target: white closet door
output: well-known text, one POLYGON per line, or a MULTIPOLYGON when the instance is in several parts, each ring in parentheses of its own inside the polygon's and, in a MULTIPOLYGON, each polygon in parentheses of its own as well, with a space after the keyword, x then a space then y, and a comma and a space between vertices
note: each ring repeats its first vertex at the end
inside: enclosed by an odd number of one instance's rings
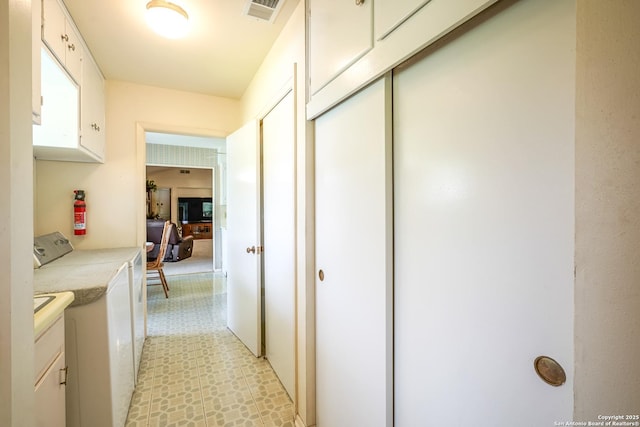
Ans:
POLYGON ((392 426, 392 359, 391 236, 390 232, 391 220, 389 110, 390 95, 388 81, 382 79, 316 120, 316 267, 323 272, 316 276, 316 315, 317 427, 392 426))
POLYGON ((261 257, 257 249, 260 245, 260 152, 259 148, 260 138, 259 122, 251 121, 235 132, 227 137, 228 196, 227 201, 227 257, 228 261, 227 276, 227 322, 229 328, 255 356, 261 355, 262 340, 261 317, 261 257))
POLYGON ((295 196, 294 113, 293 92, 289 92, 262 121, 263 167, 263 241, 265 332, 265 355, 291 398, 295 398, 295 209, 295 196))
POLYGON ((518 1, 489 20, 394 75, 395 356, 395 423, 396 427, 462 425, 495 426, 549 426, 572 419, 573 389, 574 120, 575 1, 518 1), (544 354, 562 364, 568 380, 557 388, 543 382, 534 372, 534 360, 544 354))

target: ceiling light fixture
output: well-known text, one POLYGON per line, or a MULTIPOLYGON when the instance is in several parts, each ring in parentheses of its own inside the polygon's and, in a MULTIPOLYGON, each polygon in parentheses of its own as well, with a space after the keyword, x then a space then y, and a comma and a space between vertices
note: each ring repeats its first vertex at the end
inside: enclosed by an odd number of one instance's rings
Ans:
POLYGON ((188 14, 183 8, 173 3, 163 0, 152 0, 147 3, 146 8, 147 9, 146 18, 148 25, 158 34, 165 37, 173 39, 183 37, 188 32, 188 14))

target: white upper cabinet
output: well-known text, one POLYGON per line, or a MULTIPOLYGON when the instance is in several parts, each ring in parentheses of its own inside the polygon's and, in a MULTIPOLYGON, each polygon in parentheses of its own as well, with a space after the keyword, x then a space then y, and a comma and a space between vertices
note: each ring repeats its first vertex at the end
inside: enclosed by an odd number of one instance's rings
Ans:
POLYGON ((310 83, 311 93, 315 93, 373 48, 373 0, 310 0, 308 4, 311 18, 309 22, 310 68, 310 83))
POLYGON ((45 43, 51 50, 57 58, 65 67, 74 80, 79 81, 81 70, 81 61, 83 48, 79 37, 71 21, 67 17, 62 5, 56 0, 43 0, 42 23, 42 38, 45 43))
POLYGON ((88 162, 103 162, 104 150, 104 102, 103 81, 101 76, 90 61, 91 68, 87 72, 88 78, 81 88, 54 57, 49 49, 41 47, 41 89, 42 93, 41 124, 33 126, 33 135, 34 157, 41 160, 50 160, 88 162), (95 123, 98 130, 91 127, 91 123, 95 123), (101 117, 91 121, 90 117, 101 117), (82 97, 82 113, 80 110, 82 97))
POLYGON ((379 41, 387 36, 431 0, 377 0, 375 14, 375 39, 379 41))
POLYGON ((499 0, 308 0, 309 53, 309 84, 311 96, 307 106, 307 119, 314 119, 420 51, 452 31, 499 0))
MULTIPOLYGON (((37 101, 34 94, 34 131, 33 135, 34 155, 36 159, 87 162, 104 162, 105 144, 105 109, 104 78, 85 45, 81 36, 63 4, 57 0, 42 0, 42 44, 41 52, 42 64, 33 74, 40 73, 40 78, 42 97, 41 111, 37 111, 35 105, 37 101)), ((34 83, 34 93, 37 88, 34 83)))
POLYGON ((105 144, 105 105, 104 80, 97 66, 89 56, 84 56, 82 63, 81 104, 81 125, 80 144, 85 148, 100 158, 104 158, 105 144))

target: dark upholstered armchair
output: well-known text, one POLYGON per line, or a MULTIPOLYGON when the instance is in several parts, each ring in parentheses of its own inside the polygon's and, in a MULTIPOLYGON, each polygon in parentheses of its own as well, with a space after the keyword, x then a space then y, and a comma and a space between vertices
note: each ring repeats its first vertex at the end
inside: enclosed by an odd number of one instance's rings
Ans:
MULTIPOLYGON (((179 237, 175 223, 171 230, 165 255, 164 262, 173 262, 182 260, 191 256, 193 249, 193 236, 188 236, 184 238, 179 237)), ((165 220, 161 219, 147 219, 147 241, 155 243, 154 249, 147 253, 147 260, 149 261, 157 258, 165 220)))

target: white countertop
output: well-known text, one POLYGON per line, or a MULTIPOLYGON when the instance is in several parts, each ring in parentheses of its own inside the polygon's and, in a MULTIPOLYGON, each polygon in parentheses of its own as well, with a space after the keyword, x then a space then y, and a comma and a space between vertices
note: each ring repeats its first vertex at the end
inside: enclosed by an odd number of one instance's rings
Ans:
POLYGON ((99 249, 93 250, 75 250, 52 262, 34 270, 34 293, 39 294, 69 291, 73 292, 75 298, 71 306, 87 304, 96 300, 106 293, 108 284, 121 268, 127 268, 127 263, 141 252, 141 248, 129 247, 125 248, 99 249))
POLYGON ((39 334, 51 325, 56 318, 74 301, 74 294, 71 292, 62 292, 64 293, 44 294, 38 296, 48 296, 50 295, 56 297, 34 314, 34 337, 38 337, 39 334))

